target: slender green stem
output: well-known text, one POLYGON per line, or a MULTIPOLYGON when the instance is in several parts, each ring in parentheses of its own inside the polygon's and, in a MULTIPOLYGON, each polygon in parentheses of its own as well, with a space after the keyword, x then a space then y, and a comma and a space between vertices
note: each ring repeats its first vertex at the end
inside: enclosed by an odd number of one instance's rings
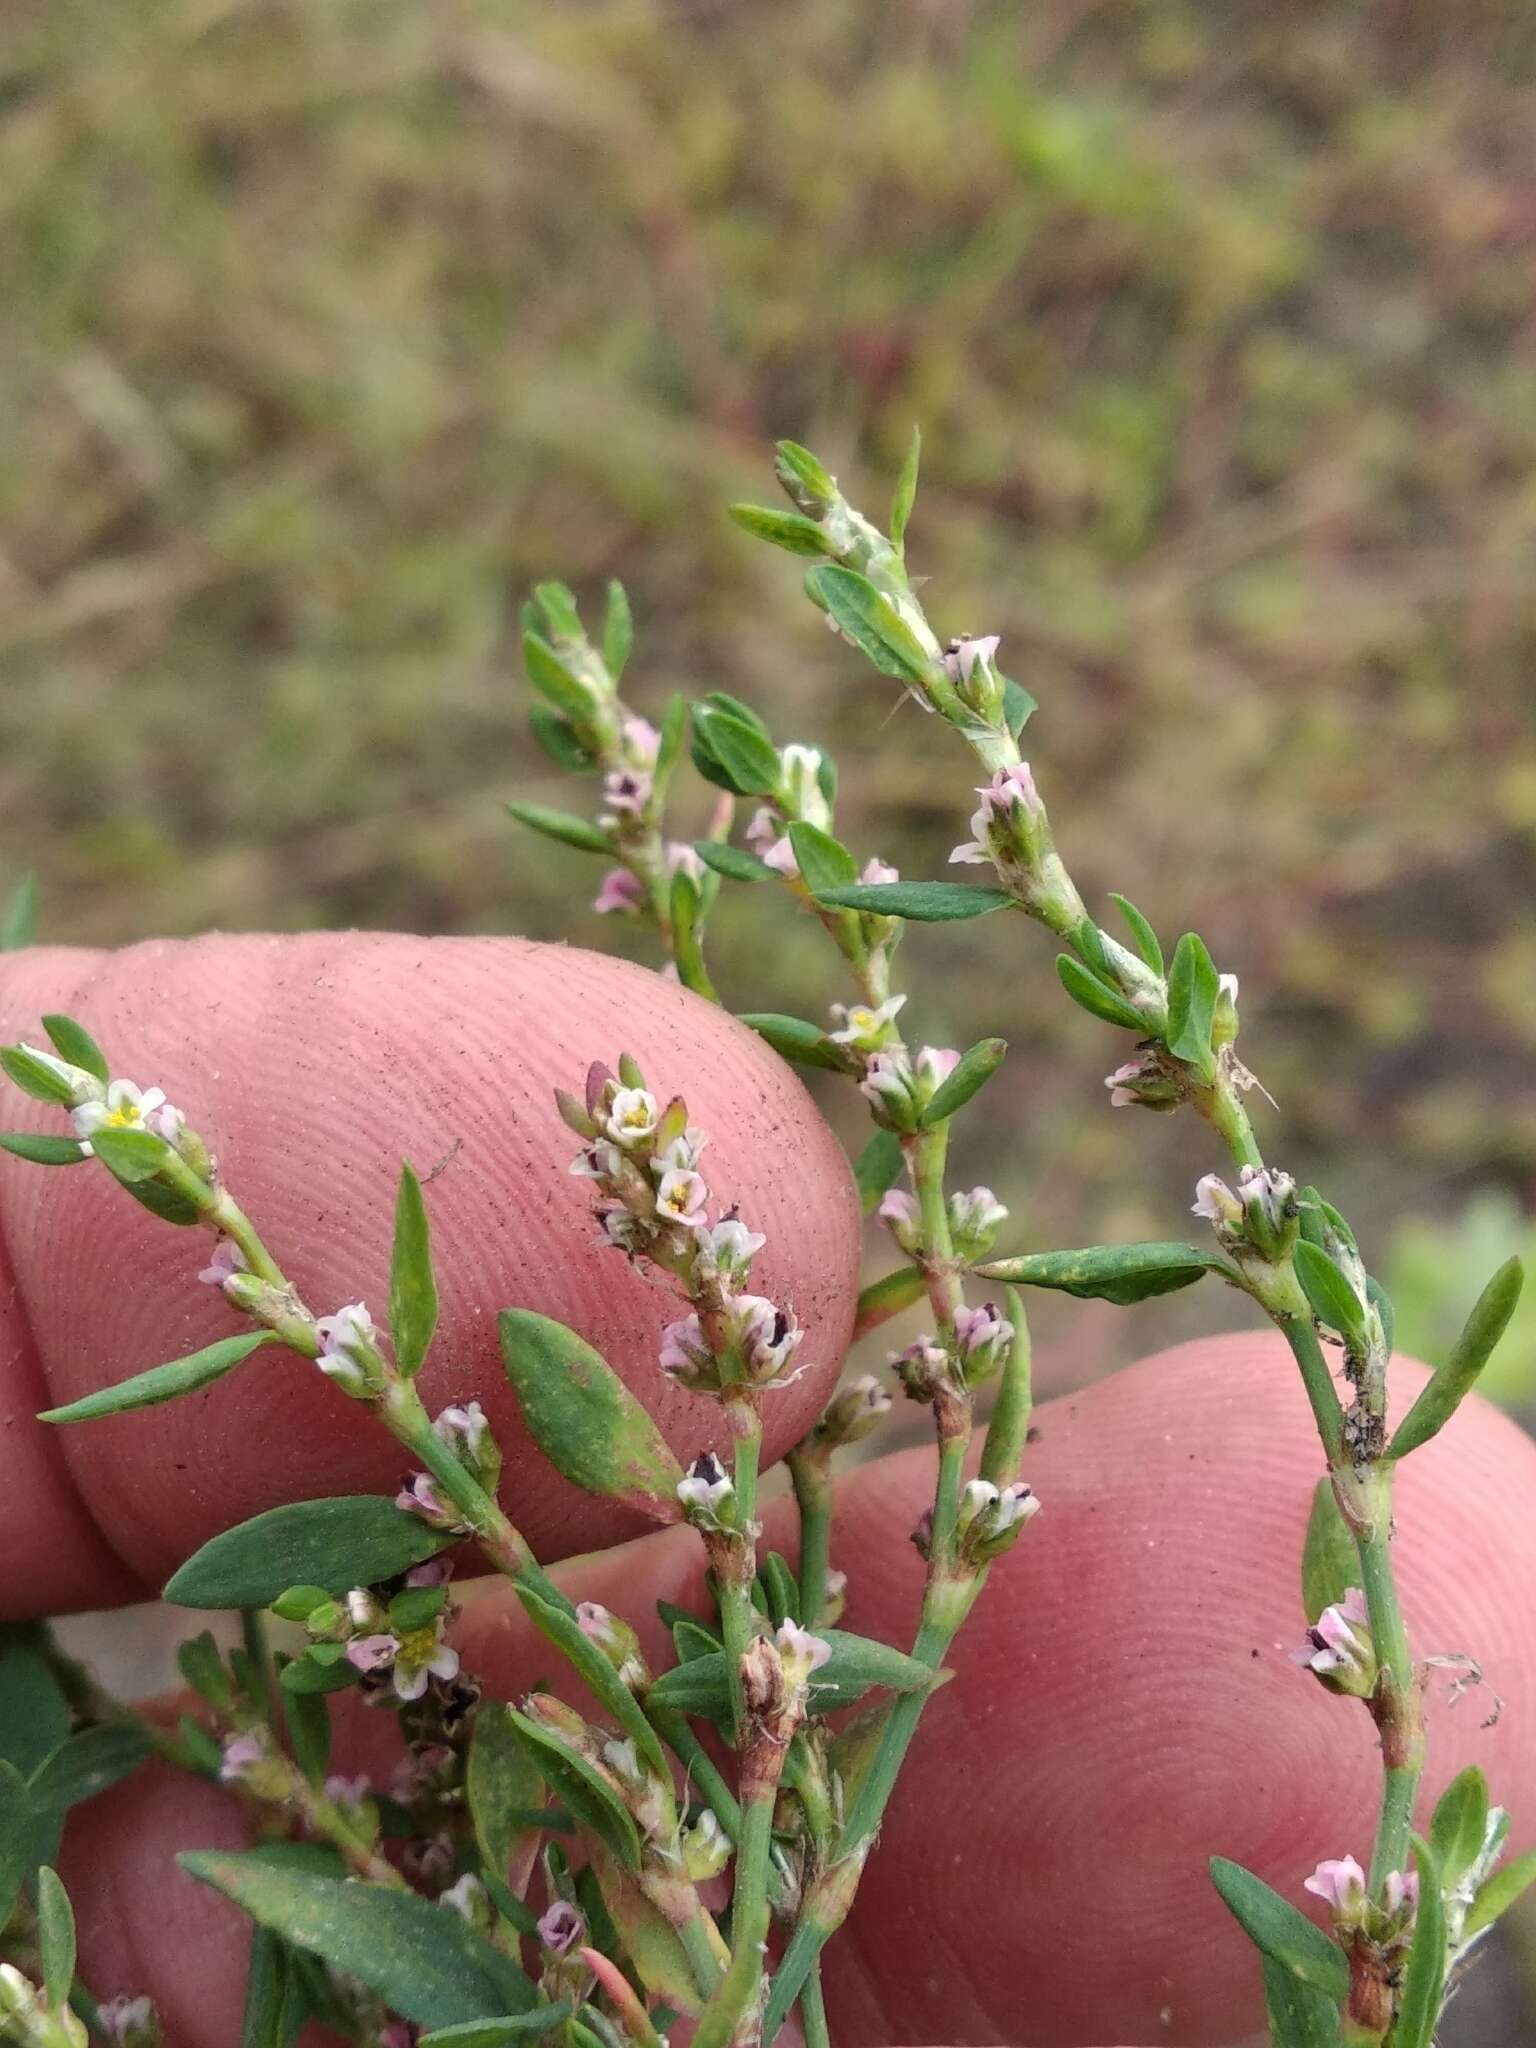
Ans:
POLYGON ((712 1923, 701 1905, 697 1915, 682 1922, 676 1928, 698 1990, 706 1998, 712 1997, 722 1982, 722 1969, 716 1950, 718 1936, 711 1940, 712 1923))
POLYGON ((1370 1872, 1371 1887, 1378 1890, 1392 1871, 1407 1872, 1411 1866, 1411 1841, 1415 1804, 1426 1755, 1418 1686, 1390 1558, 1390 1471, 1379 1480, 1379 1510, 1369 1527, 1355 1534, 1366 1604, 1381 1674, 1373 1707, 1380 1731, 1384 1772, 1383 1795, 1370 1872))
POLYGON ((739 1751, 745 1738, 746 1716, 741 1664, 757 1628, 751 1594, 756 1568, 754 1525, 761 1435, 760 1419, 755 1408, 739 1411, 749 1425, 737 1439, 733 1470, 734 1498, 742 1533, 742 1550, 730 1560, 730 1570, 717 1587, 732 1706, 732 1741, 739 1751))
POLYGON ((681 1714, 674 1710, 646 1703, 645 1712, 658 1732, 682 1763, 686 1774, 707 1802, 725 1832, 733 1843, 739 1840, 741 1825, 741 1808, 721 1774, 681 1714))
POLYGON ((818 1959, 813 1964, 801 1995, 800 2006, 801 2019, 805 2048, 831 2048, 822 1987, 820 1963, 818 1959))
POLYGON ((814 1631, 820 1620, 825 1603, 830 1554, 830 1537, 835 1504, 829 1460, 801 1447, 791 1454, 788 1461, 799 1511, 800 1531, 799 1582, 802 1626, 814 1631))
POLYGON ((700 2017, 694 2036, 694 2048, 726 2048, 735 2039, 739 2023, 753 2006, 761 1983, 770 1921, 768 1889, 771 1866, 772 1825, 777 1777, 776 1770, 769 1779, 758 1784, 743 1806, 741 1835, 738 1849, 732 1911, 732 1960, 715 1994, 700 2017))

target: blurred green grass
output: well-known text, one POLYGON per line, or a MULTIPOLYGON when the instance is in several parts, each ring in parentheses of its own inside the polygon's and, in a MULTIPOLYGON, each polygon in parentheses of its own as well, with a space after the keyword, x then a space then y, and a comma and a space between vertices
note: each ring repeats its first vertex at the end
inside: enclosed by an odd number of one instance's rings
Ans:
MULTIPOLYGON (((1521 4, 1239 5, 691 0, 331 0, 12 0, 0 60, 0 872, 39 866, 49 935, 94 943, 207 928, 360 924, 612 939, 587 912, 579 860, 514 834, 503 797, 558 798, 558 780, 526 741, 509 621, 535 575, 628 581, 640 628, 635 695, 654 709, 674 686, 731 689, 843 759, 845 835, 917 872, 937 872, 967 810, 965 769, 816 625, 789 561, 753 546, 721 516, 731 496, 764 495, 768 441, 790 431, 880 500, 917 419, 928 451, 910 548, 947 627, 1002 631, 1008 664, 1040 697, 1033 756, 1074 865, 1091 887, 1127 886, 1168 933, 1196 924, 1245 983, 1246 1046, 1282 1106, 1286 1163, 1327 1183, 1374 1234, 1487 1189, 1528 1206, 1536 1189, 1536 598, 1529 572, 1536 529, 1536 16, 1521 4)), ((1015 1050, 971 1159, 1018 1203, 1017 1231, 1053 1241, 1169 1229, 1204 1158, 1197 1133, 1104 1116, 1099 1081, 1119 1047, 1060 1002, 1042 947, 986 924, 915 937, 922 1035, 941 1041, 1003 1028, 1015 1050)), ((812 1010, 834 992, 804 926, 746 900, 713 952, 729 1000, 812 1010)), ((1231 1306, 1179 1301, 1137 1323, 1073 1312, 1060 1326, 1083 1372, 1231 1306)))

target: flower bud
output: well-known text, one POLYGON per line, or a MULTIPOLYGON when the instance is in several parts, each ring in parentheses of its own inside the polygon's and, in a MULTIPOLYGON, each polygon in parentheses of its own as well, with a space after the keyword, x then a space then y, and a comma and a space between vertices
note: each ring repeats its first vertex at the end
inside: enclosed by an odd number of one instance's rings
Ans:
POLYGON ((922 1403, 931 1403, 950 1380, 950 1361, 947 1353, 928 1336, 916 1340, 903 1349, 888 1354, 888 1363, 895 1371, 909 1399, 922 1403))
POLYGON ((382 1391, 384 1380, 378 1333, 363 1301, 346 1305, 332 1315, 317 1319, 314 1326, 321 1348, 316 1361, 321 1371, 352 1398, 370 1399, 382 1391))
POLYGON ((1211 1040, 1213 1048, 1218 1051, 1233 1041, 1238 1034, 1238 1020, 1237 1005, 1239 989, 1238 977, 1230 972, 1219 975, 1218 992, 1212 1017, 1211 1040))
POLYGON ((720 1282, 730 1287, 747 1277, 754 1256, 766 1243, 765 1235, 751 1230, 732 1214, 715 1224, 701 1229, 697 1232, 695 1275, 700 1283, 720 1282))
POLYGON ((1313 1874, 1304 1880, 1304 1889, 1325 1901, 1333 1915, 1336 1927, 1342 1930, 1363 1928, 1367 1916, 1368 1894, 1365 1872, 1353 1856, 1340 1859, 1326 1859, 1319 1864, 1313 1874))
POLYGON ((1015 1331, 1011 1320, 1003 1315, 992 1302, 986 1302, 976 1309, 962 1303, 954 1312, 955 1337, 961 1371, 967 1385, 974 1387, 983 1383, 1001 1367, 1013 1342, 1015 1331))
POLYGON ((435 1478, 426 1472, 418 1472, 408 1476, 395 1498, 395 1505, 402 1512, 413 1514, 433 1529, 444 1531, 468 1530, 461 1510, 444 1497, 435 1478))
POLYGON ((747 1379, 756 1386, 787 1383, 800 1375, 785 1371, 804 1334, 791 1312, 762 1297, 742 1294, 734 1303, 734 1329, 747 1379))
POLYGON ((479 1933, 488 1935, 492 1929, 495 1917, 490 1898, 482 1881, 472 1873, 463 1873, 455 1883, 440 1894, 436 1903, 459 1914, 469 1926, 479 1933))
POLYGON ((853 1444, 867 1437, 892 1407, 891 1397, 873 1375, 864 1375, 836 1393, 814 1429, 818 1445, 834 1450, 853 1444))
POLYGON ((898 1133, 909 1133, 917 1128, 918 1099, 916 1080, 906 1053, 899 1051, 881 1051, 868 1056, 858 1086, 870 1106, 875 1122, 898 1133))
POLYGON ((701 1883, 720 1875, 727 1866, 734 1852, 732 1843, 712 1810, 705 1807, 691 1827, 685 1828, 680 1839, 686 1875, 695 1883, 701 1883))
POLYGON ((676 1492, 688 1520, 701 1529, 717 1529, 734 1526, 734 1481, 714 1453, 704 1453, 693 1462, 683 1480, 678 1483, 676 1492))
POLYGON ((492 1435, 487 1417, 478 1401, 471 1401, 465 1406, 449 1406, 440 1413, 433 1424, 434 1433, 453 1451, 486 1491, 494 1496, 502 1465, 502 1454, 492 1435))
POLYGON ((660 1371, 678 1384, 696 1392, 717 1391, 721 1385, 719 1366, 696 1312, 665 1326, 659 1360, 660 1371))
POLYGON ((1138 1106, 1161 1112, 1172 1111, 1184 1098, 1184 1083, 1178 1069, 1167 1061, 1160 1048, 1149 1042, 1139 1048, 1137 1057, 1121 1066, 1105 1078, 1104 1085, 1109 1090, 1111 1107, 1138 1106))
POLYGON ((1306 1646, 1293 1653, 1294 1661, 1309 1668, 1331 1691, 1364 1699, 1372 1696, 1376 1686, 1378 1666, 1364 1595, 1361 1588, 1351 1587, 1341 1602, 1325 1608, 1309 1631, 1306 1646))
POLYGON ((892 1188, 881 1199, 876 1213, 886 1226, 899 1249, 910 1256, 915 1256, 922 1250, 923 1234, 919 1207, 916 1198, 911 1192, 892 1188))
POLYGON ((598 1602, 581 1602, 576 1609, 576 1619, 581 1631, 613 1667, 622 1684, 632 1691, 650 1684, 650 1673, 641 1652, 638 1636, 631 1626, 598 1602))
POLYGON ((156 2008, 147 1996, 122 1996, 106 2002, 98 2008, 99 2030, 104 2040, 114 2048, 162 2048, 164 2038, 156 2008))
POLYGON ((967 1260, 978 1259, 990 1248, 998 1230, 1010 1212, 998 1200, 990 1188, 979 1186, 968 1191, 951 1195, 948 1206, 951 1234, 956 1255, 967 1260))
POLYGON ((543 1949, 560 1958, 586 1939, 586 1922, 578 1907, 566 1900, 557 1900, 548 1907, 536 1924, 538 1937, 543 1949))
POLYGON ((956 1538, 961 1556, 972 1565, 988 1562, 1012 1548, 1027 1521, 1040 1511, 1041 1503, 1027 1484, 1019 1482, 1000 1490, 987 1481, 971 1480, 964 1489, 956 1527, 956 1538))
POLYGON ((783 808, 790 816, 825 830, 831 826, 832 814, 820 784, 820 776, 825 758, 819 749, 792 743, 780 751, 780 799, 783 808))
POLYGON ((954 848, 949 858, 952 864, 993 864, 1003 867, 1029 867, 1041 850, 1045 813, 1028 764, 1022 762, 998 771, 990 783, 977 789, 982 804, 971 818, 972 839, 954 848))
POLYGON ((836 1627, 845 1610, 848 1584, 848 1574, 840 1569, 827 1572, 820 1621, 820 1625, 827 1628, 836 1627))

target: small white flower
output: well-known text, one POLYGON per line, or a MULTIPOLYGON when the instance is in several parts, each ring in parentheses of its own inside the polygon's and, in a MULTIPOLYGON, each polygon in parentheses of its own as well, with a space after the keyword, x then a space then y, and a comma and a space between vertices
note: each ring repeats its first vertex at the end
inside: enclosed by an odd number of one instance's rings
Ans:
POLYGON ((714 1453, 704 1453, 693 1462, 683 1480, 676 1487, 677 1497, 686 1511, 707 1520, 715 1520, 721 1507, 734 1493, 734 1481, 714 1453))
POLYGON ((853 1046, 861 1050, 874 1051, 883 1043, 889 1034, 887 1030, 906 1002, 906 994, 897 994, 876 1006, 832 1004, 831 1011, 837 1027, 827 1034, 832 1043, 853 1046))
POLYGON ((1239 997, 1239 977, 1234 973, 1221 973, 1218 979, 1218 999, 1225 995, 1235 1007, 1239 997))
POLYGON ((697 1234, 697 1273, 700 1279, 734 1281, 745 1277, 756 1254, 766 1243, 766 1235, 751 1230, 736 1217, 727 1217, 714 1225, 701 1228, 697 1234))
POLYGON ((454 1449, 472 1465, 478 1465, 490 1425, 479 1401, 472 1401, 465 1406, 449 1406, 440 1413, 433 1424, 434 1433, 446 1444, 454 1449))
POLYGON ((967 686, 978 663, 985 668, 992 668, 1000 639, 999 635, 988 635, 976 638, 961 636, 952 640, 942 658, 942 664, 952 681, 967 686))
POLYGON ((457 1913, 473 1927, 482 1916, 487 1895, 485 1888, 478 1877, 466 1871, 452 1886, 440 1893, 437 1903, 457 1913))
POLYGON ((694 1170, 670 1168, 662 1174, 656 1198, 658 1216, 663 1220, 696 1230, 705 1224, 707 1216, 708 1189, 702 1177, 694 1170))
POLYGON ((960 1062, 961 1055, 957 1049, 925 1047, 918 1052, 915 1069, 918 1080, 931 1091, 937 1089, 953 1072, 960 1062))
POLYGON ((619 1146, 625 1148, 640 1144, 652 1136, 656 1128, 659 1114, 656 1098, 647 1090, 640 1088, 620 1088, 615 1092, 605 1125, 608 1136, 619 1146))
POLYGON ((785 1367, 804 1336, 791 1313, 764 1297, 744 1295, 737 1298, 734 1308, 736 1333, 748 1379, 758 1386, 773 1382, 785 1383, 785 1367))
POLYGON ((911 1192, 892 1188, 881 1198, 877 1213, 881 1221, 885 1223, 898 1247, 909 1254, 917 1253, 922 1241, 921 1217, 917 1200, 911 1192))
POLYGON ((993 1525, 997 1533, 1001 1534, 1028 1520, 1040 1511, 1042 1504, 1029 1485, 1018 1482, 1002 1490, 993 1519, 993 1525))
POLYGON ((894 866, 876 857, 871 857, 866 863, 860 874, 860 882, 866 885, 890 885, 900 880, 899 870, 894 866))
POLYGON ((786 1619, 779 1627, 774 1640, 788 1681, 792 1686, 804 1685, 811 1675, 829 1660, 832 1653, 830 1644, 806 1630, 792 1620, 786 1619))
POLYGON ((831 814, 820 785, 819 776, 824 757, 818 748, 791 743, 782 749, 779 757, 785 805, 797 818, 823 829, 830 825, 831 814))
POLYGON ((621 1155, 617 1145, 604 1141, 599 1141, 582 1149, 568 1167, 569 1175, 600 1180, 612 1180, 619 1174, 621 1155))
POLYGON ((1242 1205, 1221 1177, 1214 1174, 1201 1176, 1196 1185, 1196 1200, 1192 1207, 1192 1213, 1216 1225, 1231 1228, 1242 1225, 1242 1205))
POLYGON ((671 1139, 652 1161, 651 1172, 658 1174, 670 1169, 685 1171, 697 1168, 701 1157, 709 1142, 707 1134, 697 1126, 687 1125, 679 1135, 671 1139))
POLYGON ((317 1360, 320 1370, 350 1394, 365 1390, 370 1383, 373 1361, 369 1354, 377 1352, 378 1334, 364 1302, 344 1306, 332 1315, 318 1319, 314 1328, 322 1346, 317 1360))
POLYGON ((142 1091, 130 1080, 116 1079, 108 1084, 104 1100, 92 1100, 80 1103, 71 1113, 76 1137, 86 1141, 103 1128, 147 1130, 170 1141, 182 1124, 181 1114, 168 1104, 163 1090, 153 1087, 142 1091))

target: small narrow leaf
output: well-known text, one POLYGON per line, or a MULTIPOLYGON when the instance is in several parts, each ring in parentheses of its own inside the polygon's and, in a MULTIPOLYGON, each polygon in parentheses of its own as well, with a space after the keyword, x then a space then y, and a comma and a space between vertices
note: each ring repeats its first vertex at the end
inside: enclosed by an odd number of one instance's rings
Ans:
POLYGON ((1016 741, 1032 714, 1038 707, 1035 698, 1013 679, 1003 677, 1003 708, 1005 724, 1016 741))
POLYGON ((811 451, 796 442, 787 439, 777 442, 775 468, 779 481, 791 499, 807 516, 822 517, 839 499, 835 481, 811 451))
POLYGON ((864 1288, 858 1298, 855 1322, 855 1337, 864 1336, 925 1296, 928 1282, 920 1266, 910 1264, 900 1267, 864 1288))
POLYGON ((56 2009, 64 2004, 73 1985, 76 1957, 75 1919, 67 1891, 54 1869, 45 1864, 38 1871, 36 1881, 37 1938, 44 1988, 50 2004, 56 2009))
POLYGON ((549 641, 534 630, 525 630, 521 640, 525 671, 530 681, 559 713, 580 722, 590 714, 591 694, 586 684, 561 658, 549 641))
POLYGON ((1434 1851, 1418 1836, 1413 1837, 1413 1856, 1419 1879, 1419 1902, 1409 1953, 1398 1995, 1396 2022, 1391 2036, 1395 2048, 1432 2048, 1443 2001, 1447 1966, 1447 1924, 1441 1872, 1434 1851))
POLYGON ((569 2000, 559 2000, 523 2013, 461 2023, 452 2027, 437 2029, 420 2037, 419 2048, 512 2048, 512 2044, 532 2039, 550 2032, 571 2018, 574 2008, 569 2000))
POLYGON ((323 1783, 329 1767, 331 1744, 330 1712, 323 1692, 297 1691, 290 1687, 281 1687, 281 1705, 295 1760, 311 1784, 318 1786, 323 1783))
POLYGON ((1426 1385, 1391 1441, 1390 1456, 1401 1457, 1422 1446, 1441 1430, 1473 1386, 1513 1315, 1523 1289, 1524 1271, 1521 1259, 1512 1256, 1490 1279, 1472 1310, 1454 1348, 1426 1385))
POLYGON ((780 879, 775 870, 749 851, 718 841, 705 840, 695 842, 695 849, 706 865, 716 872, 731 879, 751 883, 780 879))
POLYGON ((42 1818, 22 1774, 9 1762, 0 1757, 0 1925, 8 1918, 22 1884, 37 1861, 36 1843, 42 1818))
POLYGON ((533 1588, 515 1581, 513 1590, 536 1627, 562 1653, 595 1698, 633 1741, 638 1754, 661 1779, 670 1773, 667 1758, 656 1735, 628 1687, 621 1682, 613 1664, 584 1633, 572 1614, 544 1600, 533 1588))
POLYGON ((1007 1052, 1007 1042, 998 1036, 981 1041, 969 1048, 949 1076, 938 1088, 922 1113, 920 1121, 925 1128, 932 1127, 950 1118, 979 1091, 999 1068, 1007 1052))
MULTIPOLYGON (((873 1688, 909 1693, 931 1687, 937 1682, 932 1668, 883 1643, 835 1630, 819 1632, 832 1647, 832 1657, 815 1672, 810 1682, 810 1712, 820 1714, 855 1705, 873 1688)), ((698 1657, 663 1674, 649 1690, 648 1700, 664 1707, 721 1723, 728 1721, 731 1710, 726 1653, 717 1651, 698 1657)))
POLYGON ((559 767, 569 772, 586 772, 596 765, 596 757, 586 749, 569 721, 545 705, 536 703, 529 709, 529 723, 535 739, 543 752, 559 767))
POLYGON ((29 1783, 36 1804, 48 1810, 61 1812, 104 1791, 131 1774, 154 1752, 148 1732, 135 1722, 121 1722, 84 1728, 71 1736, 39 1765, 29 1783))
POLYGON ((196 1852, 181 1855, 177 1861, 193 1876, 225 1894, 259 1923, 338 1970, 358 1978, 400 2015, 428 2028, 534 2009, 537 1991, 515 1962, 491 1946, 458 1915, 405 1890, 344 1881, 274 1864, 255 1853, 242 1855, 196 1852))
POLYGON ((40 1412, 38 1419, 55 1424, 69 1424, 132 1411, 170 1401, 212 1385, 229 1374, 259 1347, 278 1340, 269 1330, 223 1339, 188 1357, 150 1369, 127 1380, 99 1390, 61 1407, 40 1412))
POLYGON ((848 909, 920 922, 941 922, 975 918, 1006 907, 1013 901, 1005 890, 939 881, 860 884, 832 888, 817 897, 827 907, 848 909))
POLYGON ((826 890, 855 882, 858 874, 857 864, 849 849, 828 832, 803 821, 793 821, 787 829, 802 879, 812 894, 818 897, 826 890))
POLYGON ((1297 1979, 1340 2003, 1348 1996, 1350 1980, 1347 1963, 1339 1947, 1307 1917, 1255 1875, 1228 1859, 1215 1857, 1210 1866, 1212 1880, 1224 1902, 1257 1948, 1297 1979))
POLYGON ((854 1164, 854 1174, 863 1212, 867 1214, 874 1210, 885 1193, 893 1186, 904 1170, 905 1158, 898 1135, 884 1129, 878 1129, 865 1146, 854 1164))
POLYGON ((1343 1271, 1326 1253, 1303 1238, 1298 1241, 1294 1255, 1295 1272, 1314 1314, 1320 1322, 1352 1343, 1362 1343, 1367 1332, 1364 1307, 1343 1271))
POLYGON ((60 1057, 89 1073, 104 1085, 110 1081, 110 1070, 105 1056, 88 1031, 74 1019, 59 1013, 43 1014, 41 1021, 53 1047, 60 1057))
POLYGON ((526 1425, 538 1446, 562 1474, 589 1493, 622 1499, 659 1522, 676 1521, 680 1512, 675 1492, 683 1472, 650 1415, 598 1353, 565 1325, 527 1310, 503 1310, 499 1320, 502 1354, 507 1375, 519 1397, 526 1425))
POLYGON ((541 835, 577 849, 603 855, 612 855, 612 845, 608 835, 584 818, 561 810, 526 802, 508 802, 505 809, 519 823, 541 835))
POLYGON ((601 1850, 594 1853, 590 1867, 599 1888, 601 1901, 644 1988, 652 2000, 663 1999, 678 2012, 697 2017, 701 2001, 685 1950, 675 1929, 643 1893, 634 1879, 601 1850))
POLYGON ((1435 1807, 1430 1830, 1430 1842, 1441 1868, 1442 1885, 1453 1891, 1483 1852, 1489 1815, 1489 1791, 1483 1772, 1476 1765, 1467 1767, 1449 1785, 1435 1807))
POLYGON ((499 1909, 516 1924, 525 1914, 521 1895, 532 1868, 541 1830, 528 1817, 542 1805, 545 1788, 529 1752, 512 1725, 509 1708, 503 1702, 487 1700, 477 1711, 466 1770, 465 1796, 481 1858, 481 1876, 499 1909))
POLYGON ((640 1839, 634 1820, 611 1784, 587 1759, 545 1726, 515 1709, 508 1709, 510 1720, 542 1777, 576 1822, 593 1833, 626 1869, 634 1871, 640 1868, 640 1839))
POLYGON ((1308 1625, 1314 1626, 1324 1609, 1342 1602, 1349 1589, 1361 1585, 1361 1569, 1356 1546, 1337 1504, 1331 1481, 1325 1477, 1316 1484, 1304 1544, 1301 1577, 1303 1607, 1308 1625))
POLYGON ((239 2048, 290 2048, 306 2016, 303 1997, 286 1945, 268 1929, 256 1925, 252 1932, 239 2048))
POLYGON ((1180 1242, 1157 1242, 1033 1254, 990 1262, 975 1269, 980 1276, 1063 1291, 1083 1299, 1101 1299, 1125 1306, 1193 1284, 1209 1271, 1224 1271, 1224 1262, 1216 1252, 1180 1242))
POLYGON ((141 1129, 101 1127, 91 1135, 95 1155, 121 1183, 132 1188, 158 1174, 174 1156, 167 1142, 150 1132, 141 1129))
POLYGON ((1145 964, 1156 974, 1161 976, 1164 972, 1163 953, 1155 932, 1148 921, 1135 905, 1122 895, 1111 892, 1111 899, 1120 911, 1131 931, 1138 953, 1145 964))
POLYGON ((0 916, 0 953, 18 951, 35 943, 38 926, 38 888, 36 875, 28 872, 15 884, 0 916))
POLYGON ((1030 1334, 1024 1308, 1016 1290, 1008 1289, 1004 1309, 1016 1332, 999 1383, 986 1435, 979 1471, 982 1478, 1002 1489, 1012 1484, 1018 1477, 1028 1436, 1032 1407, 1032 1359, 1030 1334))
POLYGON ((13 1083, 34 1099, 56 1105, 69 1106, 73 1101, 74 1089, 70 1082, 45 1062, 19 1045, 0 1047, 0 1065, 13 1083))
POLYGON ((77 1164, 89 1157, 77 1140, 65 1137, 36 1135, 28 1133, 0 1133, 0 1148, 34 1164, 53 1166, 77 1164))
POLYGON ((436 1329, 439 1306, 431 1256, 430 1233, 420 1181, 408 1162, 402 1165, 397 1197, 391 1267, 389 1324, 397 1365, 406 1379, 414 1376, 423 1362, 436 1329))
POLYGON ((738 502, 729 507, 729 517, 748 533, 794 554, 811 558, 825 557, 829 553, 828 539, 819 525, 800 514, 738 502))
POLYGON ((582 627, 574 593, 561 581, 550 579, 534 586, 533 599, 543 614, 551 634, 562 640, 577 641, 582 638, 582 627))
POLYGON ((831 1041, 823 1027, 802 1019, 778 1013, 743 1013, 738 1020, 753 1030, 784 1058, 796 1064, 843 1072, 850 1070, 843 1049, 831 1041))
POLYGON ((319 1585, 332 1594, 390 1579, 427 1560, 454 1540, 428 1528, 417 1516, 401 1512, 389 1497, 364 1495, 296 1502, 268 1511, 215 1536, 179 1568, 163 1591, 165 1599, 188 1608, 267 1608, 287 1589, 298 1584, 319 1585))
POLYGON ((602 651, 604 663, 615 685, 621 680, 633 647, 634 633, 632 613, 627 593, 622 583, 613 578, 608 585, 602 635, 602 651))
POLYGON ((915 425, 909 447, 895 490, 889 514, 889 535, 899 552, 903 550, 905 533, 915 499, 919 475, 921 452, 921 431, 915 425))
POLYGON ((1339 2014, 1336 2002, 1325 1994, 1295 1978, 1288 1969, 1267 1956, 1261 1956, 1267 2013, 1271 2029, 1271 2048, 1339 2048, 1339 2014))
POLYGON ((914 685, 926 683, 934 666, 933 660, 891 601, 862 574, 836 564, 811 569, 806 578, 806 587, 815 602, 834 620, 840 630, 862 650, 879 671, 914 685))
POLYGON ((1468 1940, 1497 1921, 1536 1881, 1536 1850, 1516 1859, 1494 1873, 1479 1890, 1464 1923, 1464 1940, 1468 1940))
POLYGON ((1211 1032, 1220 979, 1205 945, 1196 934, 1186 933, 1180 939, 1175 950, 1168 978, 1168 1011, 1165 1044, 1175 1057, 1186 1061, 1204 1073, 1209 1071, 1212 1059, 1211 1032))
POLYGON ((711 1001, 718 1001, 718 996, 707 970, 702 949, 702 926, 704 902, 700 887, 684 869, 679 867, 672 877, 669 904, 673 954, 679 980, 687 988, 711 1001))
POLYGON ((694 763, 705 779, 743 796, 768 796, 777 788, 781 773, 778 754, 763 732, 738 714, 706 700, 695 704, 692 710, 694 763))

